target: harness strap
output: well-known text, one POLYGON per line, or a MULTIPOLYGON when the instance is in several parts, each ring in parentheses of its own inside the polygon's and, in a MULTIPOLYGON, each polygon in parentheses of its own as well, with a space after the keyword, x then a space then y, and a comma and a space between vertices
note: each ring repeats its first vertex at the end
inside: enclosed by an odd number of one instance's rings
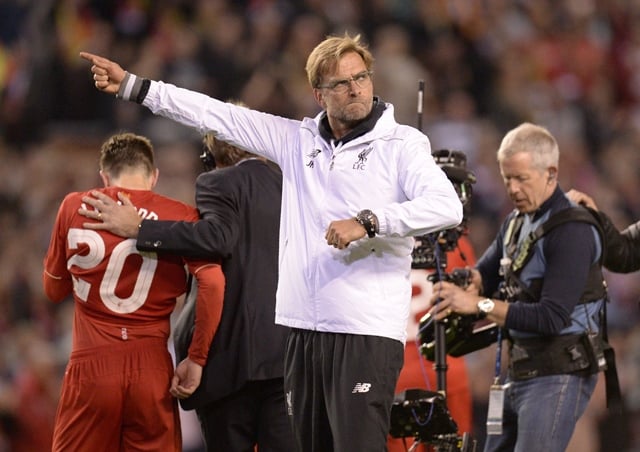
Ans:
MULTIPOLYGON (((602 227, 594 215, 586 208, 581 206, 577 206, 561 210, 553 215, 546 221, 540 225, 526 237, 512 263, 512 271, 517 272, 522 269, 532 256, 531 250, 536 241, 538 240, 555 227, 568 222, 585 222, 590 224, 596 228, 601 238, 605 236, 604 235, 602 227)), ((600 262, 603 261, 605 247, 603 245, 600 262)))

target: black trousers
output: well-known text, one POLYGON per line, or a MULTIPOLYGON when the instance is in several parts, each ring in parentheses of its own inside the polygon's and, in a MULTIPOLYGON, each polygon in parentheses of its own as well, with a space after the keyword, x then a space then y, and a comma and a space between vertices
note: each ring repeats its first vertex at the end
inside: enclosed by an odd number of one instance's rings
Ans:
POLYGON ((292 330, 287 341, 285 364, 285 389, 289 415, 298 452, 381 452, 386 450, 387 435, 390 427, 390 415, 395 388, 404 357, 404 348, 402 343, 396 340, 374 336, 326 333, 303 330, 292 330))
POLYGON ((229 396, 196 410, 208 452, 253 452, 256 444, 260 452, 292 452, 295 448, 291 429, 286 412, 282 378, 248 382, 241 390, 229 396))

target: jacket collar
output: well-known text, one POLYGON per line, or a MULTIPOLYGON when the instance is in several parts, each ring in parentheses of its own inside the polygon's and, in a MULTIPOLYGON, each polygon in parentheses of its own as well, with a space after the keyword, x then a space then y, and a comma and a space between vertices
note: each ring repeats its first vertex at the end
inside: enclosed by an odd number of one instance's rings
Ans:
POLYGON ((343 144, 361 136, 373 129, 385 110, 387 105, 376 96, 374 96, 372 109, 369 115, 351 131, 341 138, 336 141, 329 125, 326 111, 321 114, 320 120, 318 126, 320 134, 325 141, 330 142, 334 139, 336 144, 342 143, 343 144))
POLYGON ((552 206, 556 206, 562 201, 564 197, 564 193, 558 184, 554 190, 551 196, 541 204, 539 208, 535 211, 531 217, 533 221, 536 221, 544 215, 548 211, 552 210, 552 206))

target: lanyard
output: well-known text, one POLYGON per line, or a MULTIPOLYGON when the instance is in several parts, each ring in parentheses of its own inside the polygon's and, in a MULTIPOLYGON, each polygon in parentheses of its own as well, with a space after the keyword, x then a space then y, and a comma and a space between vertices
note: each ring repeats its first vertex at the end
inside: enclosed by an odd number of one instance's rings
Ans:
POLYGON ((501 373, 501 368, 502 346, 502 328, 498 326, 496 355, 495 368, 494 383, 495 385, 499 384, 501 373))

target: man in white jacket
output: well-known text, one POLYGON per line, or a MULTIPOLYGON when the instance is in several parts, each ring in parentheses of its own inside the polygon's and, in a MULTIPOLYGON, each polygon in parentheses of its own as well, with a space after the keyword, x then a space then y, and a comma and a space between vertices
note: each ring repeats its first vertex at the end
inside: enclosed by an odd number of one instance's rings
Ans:
POLYGON ((403 360, 403 348, 411 295, 410 270, 414 236, 454 227, 462 221, 462 206, 451 183, 432 158, 429 139, 417 129, 395 122, 392 106, 373 96, 373 57, 359 37, 345 36, 324 39, 310 54, 306 68, 313 95, 323 111, 314 118, 292 120, 244 108, 161 82, 148 80, 124 71, 116 62, 82 51, 81 57, 91 62, 95 86, 100 90, 148 107, 152 112, 174 120, 272 160, 283 169, 283 187, 279 253, 279 277, 275 321, 292 329, 288 340, 285 361, 285 391, 292 428, 300 451, 384 451, 395 385, 403 360))

